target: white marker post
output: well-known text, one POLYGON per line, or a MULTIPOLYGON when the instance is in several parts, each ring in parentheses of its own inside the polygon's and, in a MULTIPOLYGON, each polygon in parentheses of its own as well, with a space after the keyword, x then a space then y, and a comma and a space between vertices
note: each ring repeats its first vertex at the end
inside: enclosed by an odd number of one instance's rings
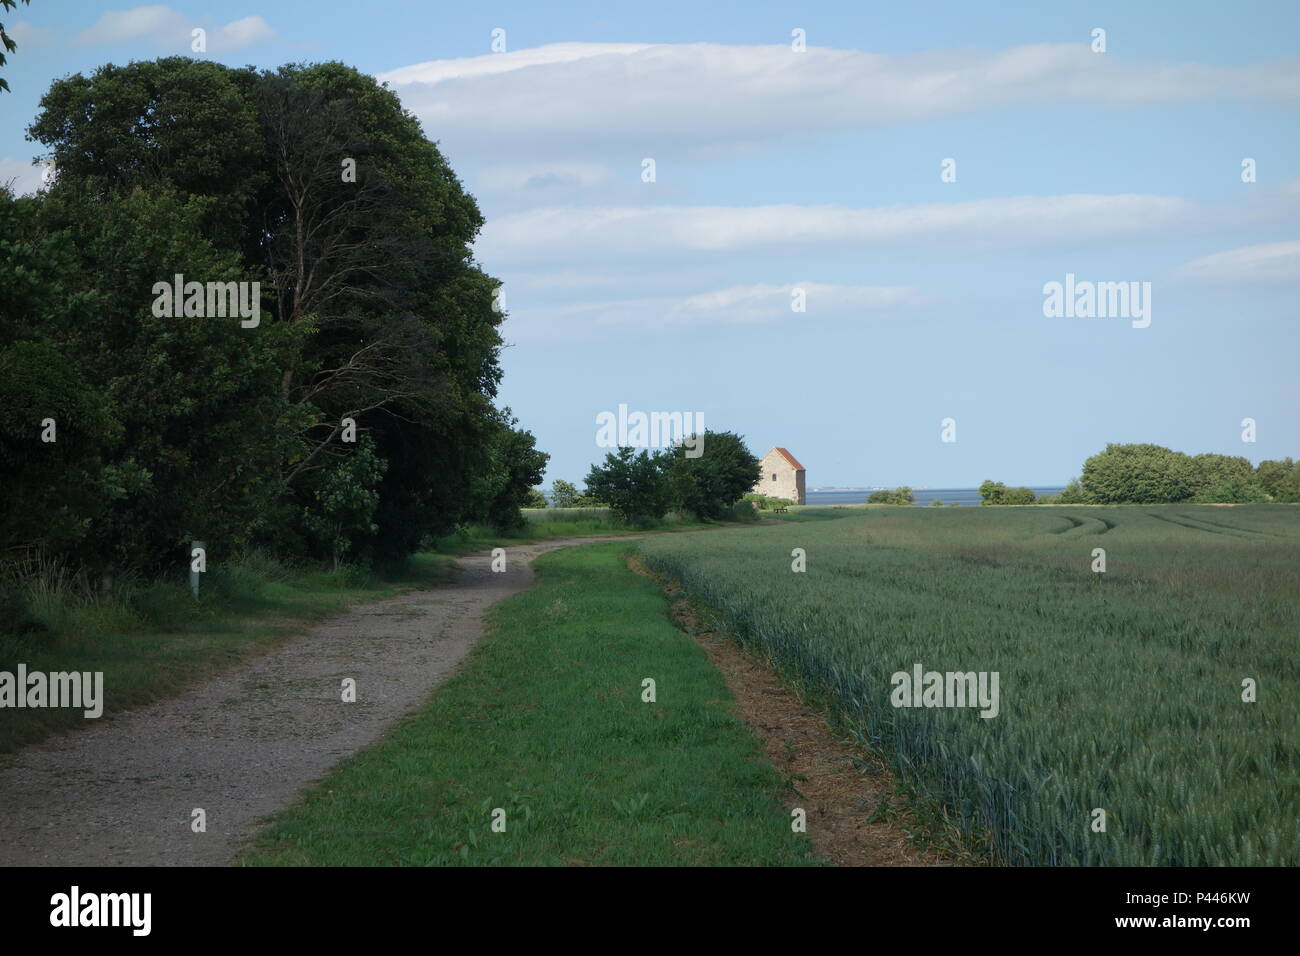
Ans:
POLYGON ((202 554, 206 555, 206 545, 204 541, 191 541, 190 560, 190 570, 189 575, 190 587, 193 596, 197 601, 199 594, 200 572, 194 569, 194 563, 193 559, 196 549, 200 549, 202 554))

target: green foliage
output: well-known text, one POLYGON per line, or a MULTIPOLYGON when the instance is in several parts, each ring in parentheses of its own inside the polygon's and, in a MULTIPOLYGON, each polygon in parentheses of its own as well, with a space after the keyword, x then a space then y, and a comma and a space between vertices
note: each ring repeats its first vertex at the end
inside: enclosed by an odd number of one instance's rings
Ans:
POLYGON ((551 505, 556 508, 572 508, 577 506, 579 495, 577 488, 573 483, 558 478, 552 484, 551 505))
POLYGON ((513 428, 516 422, 507 409, 501 415, 492 434, 489 452, 489 470, 477 480, 477 504, 466 514, 473 519, 484 521, 499 531, 522 528, 524 524, 521 507, 546 507, 545 498, 532 487, 541 480, 549 456, 535 448, 535 437, 529 432, 513 428))
POLYGON ((698 457, 689 457, 686 442, 680 443, 658 456, 665 476, 669 509, 690 514, 703 519, 722 519, 729 516, 733 504, 741 499, 758 480, 760 475, 759 461, 750 453, 741 436, 730 432, 714 432, 706 430, 698 457))
POLYGON ((1026 865, 1293 866, 1300 864, 1300 832, 1293 824, 1300 791, 1295 701, 1300 698, 1300 674, 1293 665, 1300 615, 1300 509, 1287 505, 1245 505, 1229 509, 1184 504, 1140 508, 961 508, 939 523, 909 509, 865 509, 838 520, 711 534, 660 535, 637 546, 647 566, 676 578, 746 645, 773 661, 813 699, 824 701, 866 750, 882 753, 918 802, 940 801, 949 819, 977 842, 988 834, 996 860, 1026 865), (928 671, 1000 673, 1000 713, 988 720, 965 708, 894 708, 891 676, 919 663, 928 671), (797 546, 818 554, 817 574, 791 575, 787 556, 797 546), (1242 678, 1266 673, 1272 690, 1253 703, 1242 703, 1242 678), (1089 554, 1098 545, 1113 552, 1106 574, 1092 573, 1089 554), (1109 809, 1106 835, 1089 830, 1091 808, 1109 809))
POLYGON ((378 486, 387 464, 376 455, 374 441, 365 435, 352 454, 335 460, 317 473, 313 480, 312 495, 315 507, 305 510, 304 521, 311 533, 325 546, 337 570, 345 555, 364 555, 364 549, 377 528, 373 519, 379 501, 378 486))
POLYGON ((891 490, 882 490, 869 493, 865 503, 872 504, 903 505, 910 505, 914 503, 914 495, 910 487, 902 486, 891 490))
MULTIPOLYGON (((17 51, 17 44, 5 30, 3 23, 0 23, 0 67, 4 66, 7 60, 7 54, 17 51)), ((16 9, 17 0, 0 0, 0 8, 7 10, 16 9)), ((0 78, 0 90, 9 91, 9 85, 5 79, 0 78)), ((23 4, 28 4, 31 0, 22 0, 23 4)))
POLYGON ((1026 505, 1035 503, 1036 497, 1031 489, 1023 487, 1009 487, 1002 483, 986 480, 979 487, 983 505, 1026 505))
POLYGON ((766 511, 784 510, 796 504, 794 500, 757 493, 749 492, 743 496, 743 500, 756 503, 759 510, 766 511))
POLYGON ((930 502, 929 507, 944 507, 943 503, 940 499, 936 498, 930 502))
POLYGON ((75 556, 99 571, 172 568, 186 539, 202 536, 217 557, 260 543, 290 554, 320 552, 393 561, 469 519, 515 525, 545 456, 492 404, 500 378, 500 315, 491 308, 496 282, 475 266, 471 249, 483 218, 438 150, 390 89, 340 63, 233 69, 205 59, 170 57, 71 75, 52 83, 28 134, 46 146, 60 173, 52 187, 32 200, 0 195, 0 399, 13 413, 0 428, 0 476, 13 491, 0 514, 0 551, 23 548, 75 556), (228 317, 154 316, 152 286, 179 273, 189 282, 260 282, 262 314, 255 329, 228 317), (57 420, 61 441, 41 447, 36 426, 47 416, 57 420), (339 173, 342 155, 358 160, 357 182, 345 183, 339 173), (343 420, 350 419, 367 443, 343 441, 343 420), (364 475, 365 502, 343 493, 364 475))
POLYGON ((0 579, 0 635, 20 636, 47 631, 46 626, 33 612, 28 596, 21 588, 10 582, 0 579))
POLYGON ((606 453, 603 465, 593 465, 586 478, 586 488, 593 499, 609 506, 617 518, 632 524, 639 524, 663 518, 668 510, 668 495, 667 482, 658 457, 643 449, 637 454, 629 447, 619 447, 616 452, 606 453))
POLYGON ((1089 501, 1100 504, 1123 503, 1173 503, 1191 499, 1196 485, 1193 462, 1187 455, 1153 444, 1111 444, 1103 451, 1091 457, 1085 462, 1080 482, 1089 501))
POLYGON ((1256 470, 1256 479, 1258 484, 1271 500, 1279 502, 1300 502, 1300 462, 1294 462, 1289 457, 1279 461, 1268 460, 1260 462, 1256 470))
POLYGON ((1300 501, 1300 471, 1289 458, 1282 461, 1265 461, 1255 468, 1245 457, 1214 454, 1188 455, 1159 446, 1147 444, 1120 445, 1111 443, 1104 451, 1087 459, 1081 480, 1072 483, 1055 501, 1063 504, 1170 503, 1193 501, 1200 503, 1246 503, 1272 501, 1300 501))

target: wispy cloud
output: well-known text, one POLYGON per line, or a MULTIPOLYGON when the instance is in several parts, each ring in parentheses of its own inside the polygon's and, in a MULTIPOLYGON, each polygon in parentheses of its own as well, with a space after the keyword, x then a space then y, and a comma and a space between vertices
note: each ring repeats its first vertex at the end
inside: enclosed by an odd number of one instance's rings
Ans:
POLYGON ((199 26, 206 31, 208 49, 212 52, 230 51, 275 37, 276 33, 261 16, 248 16, 220 26, 210 17, 192 18, 164 5, 151 5, 125 10, 104 12, 95 24, 77 34, 72 42, 82 45, 106 45, 146 40, 163 49, 190 50, 192 30, 199 26))
POLYGON ((512 339, 548 339, 563 333, 585 333, 600 327, 648 329, 688 325, 693 326, 796 322, 801 323, 869 318, 896 317, 907 309, 927 303, 934 298, 914 286, 856 286, 804 281, 781 284, 736 285, 683 296, 658 296, 609 299, 535 307, 517 298, 513 300, 505 334, 512 339), (803 311, 794 311, 797 292, 803 311))
POLYGON ((949 247, 984 247, 1007 244, 1019 246, 1153 232, 1192 218, 1196 206, 1178 197, 1133 194, 1113 195, 1079 195, 1012 197, 949 203, 919 204, 854 209, 838 205, 684 206, 552 207, 503 216, 488 223, 475 250, 484 261, 546 257, 644 255, 650 253, 715 253, 759 247, 805 247, 816 242, 861 245, 924 242, 949 247))
POLYGON ((534 152, 588 149, 592 143, 634 135, 637 141, 709 149, 721 143, 750 144, 813 131, 876 127, 1002 107, 1053 102, 1122 105, 1215 100, 1253 100, 1300 104, 1300 59, 1237 67, 1148 62, 1092 53, 1086 43, 1025 45, 996 53, 952 52, 891 55, 813 47, 799 54, 786 47, 707 44, 561 44, 462 59, 430 61, 378 74, 401 92, 404 104, 422 118, 431 134, 463 148, 525 141, 534 152))
POLYGON ((1209 281, 1237 282, 1291 280, 1300 279, 1300 240, 1254 245, 1211 254, 1191 261, 1178 269, 1177 274, 1185 278, 1209 281))

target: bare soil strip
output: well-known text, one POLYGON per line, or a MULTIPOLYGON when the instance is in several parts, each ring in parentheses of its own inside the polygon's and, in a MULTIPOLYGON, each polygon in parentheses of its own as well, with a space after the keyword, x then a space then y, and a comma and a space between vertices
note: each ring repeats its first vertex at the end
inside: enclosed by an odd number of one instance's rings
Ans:
MULTIPOLYGON (((768 662, 743 649, 728 634, 711 629, 692 607, 678 583, 649 571, 636 556, 629 556, 630 568, 658 582, 671 603, 671 616, 679 628, 691 635, 723 676, 736 701, 736 715, 754 731, 765 754, 792 785, 784 799, 790 810, 800 806, 806 811, 808 835, 820 854, 840 866, 950 866, 956 863, 935 850, 922 852, 910 844, 896 823, 870 820, 871 810, 886 800, 897 807, 892 778, 886 768, 875 763, 867 776, 856 765, 854 744, 834 732, 822 711, 809 706, 775 674, 768 662)), ((901 818, 906 821, 906 809, 899 808, 901 818)))
MULTIPOLYGON (((492 573, 488 551, 465 556, 455 583, 354 608, 184 694, 51 739, 0 759, 0 865, 226 865, 260 819, 289 804, 297 794, 347 755, 371 743, 449 677, 481 635, 484 610, 532 583, 531 560, 544 552, 597 539, 575 537, 507 548, 507 571, 492 573), (356 680, 357 702, 342 703, 343 678, 356 680), (196 807, 206 811, 206 832, 194 833, 191 824, 196 807)), ((113 689, 105 688, 109 708, 113 689)))

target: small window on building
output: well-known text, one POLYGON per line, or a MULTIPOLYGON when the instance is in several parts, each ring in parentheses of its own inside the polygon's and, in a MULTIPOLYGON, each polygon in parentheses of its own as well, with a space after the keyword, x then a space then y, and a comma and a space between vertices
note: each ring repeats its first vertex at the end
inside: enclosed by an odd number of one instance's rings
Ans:
POLYGON ((777 475, 776 473, 772 473, 771 478, 772 482, 777 480, 777 475))

